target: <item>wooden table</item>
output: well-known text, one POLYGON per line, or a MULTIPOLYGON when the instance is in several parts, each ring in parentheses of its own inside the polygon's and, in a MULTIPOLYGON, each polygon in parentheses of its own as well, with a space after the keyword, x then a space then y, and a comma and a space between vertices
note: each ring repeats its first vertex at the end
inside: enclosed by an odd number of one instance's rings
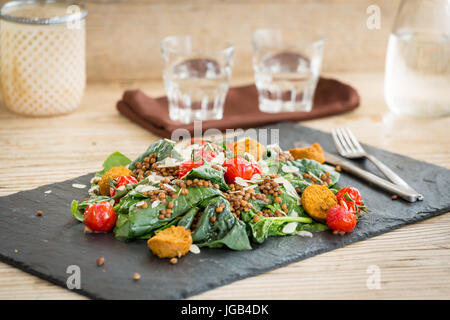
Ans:
MULTIPOLYGON (((450 215, 446 214, 425 221, 323 254, 250 278, 197 295, 194 299, 358 299, 374 298, 393 299, 403 298, 450 299, 450 215), (368 289, 366 282, 369 276, 368 269, 372 265, 378 266, 381 272, 381 289, 368 289)), ((0 196, 75 177, 98 169, 108 154, 118 150, 133 158, 158 137, 135 125, 117 113, 115 103, 125 88, 143 88, 148 94, 158 95, 163 93, 162 81, 142 83, 135 82, 119 83, 89 83, 82 106, 74 113, 66 116, 49 118, 24 118, 8 112, 3 105, 0 109, 0 196)), ((395 152, 450 168, 450 118, 432 119, 420 119, 402 118, 389 113, 383 99, 383 75, 378 73, 368 74, 342 73, 332 75, 351 84, 359 90, 362 100, 361 106, 354 112, 334 117, 304 122, 301 124, 328 131, 333 127, 346 125, 350 127, 363 142, 395 152)), ((0 262, 0 299, 80 299, 85 298, 0 262)), ((234 84, 248 83, 252 79, 237 79, 234 84)))

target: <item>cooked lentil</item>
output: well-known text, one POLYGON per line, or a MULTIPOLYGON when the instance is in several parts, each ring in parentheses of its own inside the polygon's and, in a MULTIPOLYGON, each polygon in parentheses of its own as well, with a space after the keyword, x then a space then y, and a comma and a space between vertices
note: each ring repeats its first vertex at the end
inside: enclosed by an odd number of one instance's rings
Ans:
POLYGON ((132 175, 139 181, 141 181, 150 174, 151 170, 150 169, 152 164, 156 163, 157 159, 157 155, 156 154, 152 154, 147 157, 146 156, 141 164, 141 162, 137 162, 134 164, 135 170, 133 170, 132 175))
POLYGON ((179 166, 170 166, 172 167, 161 166, 157 163, 154 163, 152 166, 152 170, 156 172, 158 174, 165 177, 171 176, 173 177, 177 177, 179 172, 179 166))

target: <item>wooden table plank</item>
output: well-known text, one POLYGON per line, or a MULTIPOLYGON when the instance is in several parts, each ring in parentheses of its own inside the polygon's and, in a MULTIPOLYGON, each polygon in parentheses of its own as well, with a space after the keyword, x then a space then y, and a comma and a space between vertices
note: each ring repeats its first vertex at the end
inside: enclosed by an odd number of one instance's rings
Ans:
MULTIPOLYGON (((256 298, 281 299, 394 298, 450 299, 450 215, 446 214, 330 252, 212 290, 193 297, 200 299, 243 299, 256 298), (372 265, 379 266, 381 273, 381 290, 369 290, 366 285, 368 277, 367 268, 372 265)), ((0 195, 5 195, 78 176, 98 169, 107 154, 119 150, 133 158, 158 138, 121 117, 113 106, 125 88, 142 88, 150 94, 158 95, 163 93, 162 82, 126 82, 122 83, 89 83, 80 110, 67 116, 50 118, 25 118, 12 114, 0 106, 0 195)), ((449 118, 431 119, 400 118, 389 113, 384 103, 382 88, 382 74, 342 74, 333 75, 351 84, 359 90, 362 98, 362 105, 354 112, 339 116, 303 122, 304 125, 328 131, 333 127, 345 125, 353 129, 361 141, 422 160, 450 168, 450 153, 449 118)), ((78 299, 83 297, 0 262, 0 299, 78 299)), ((252 79, 236 79, 233 84, 247 83, 252 79)))

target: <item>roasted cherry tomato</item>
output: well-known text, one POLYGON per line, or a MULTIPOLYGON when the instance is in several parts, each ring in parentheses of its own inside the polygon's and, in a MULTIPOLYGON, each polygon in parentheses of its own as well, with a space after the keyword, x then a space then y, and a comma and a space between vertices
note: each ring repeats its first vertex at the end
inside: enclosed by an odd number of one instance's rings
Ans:
POLYGON ((349 232, 353 230, 356 225, 357 221, 355 214, 344 207, 339 205, 337 205, 330 208, 327 213, 326 220, 327 224, 332 230, 344 232, 349 232))
POLYGON ((89 205, 85 210, 84 215, 84 219, 85 225, 93 231, 98 232, 107 232, 111 230, 114 226, 117 220, 117 216, 113 208, 109 202, 102 202, 89 205))
MULTIPOLYGON (((115 179, 117 183, 115 184, 116 189, 122 186, 124 186, 128 184, 133 184, 139 182, 132 176, 121 176, 115 179)), ((111 187, 110 190, 110 196, 113 197, 115 196, 117 192, 116 191, 115 189, 111 187)))
POLYGON ((194 155, 195 157, 200 159, 201 161, 202 159, 205 160, 207 162, 209 162, 217 156, 217 154, 215 151, 206 149, 199 149, 194 155))
POLYGON ((362 198, 359 192, 356 188, 350 187, 344 187, 337 192, 336 196, 338 204, 342 206, 350 211, 354 213, 360 213, 360 211, 366 211, 362 198))
POLYGON ((191 140, 191 144, 205 145, 209 143, 209 142, 203 139, 204 138, 197 137, 196 138, 192 138, 191 140))
POLYGON ((188 172, 195 168, 199 167, 203 165, 203 160, 194 161, 192 160, 185 160, 187 161, 182 162, 179 167, 179 177, 181 178, 185 176, 188 172))
POLYGON ((236 177, 240 177, 246 180, 251 179, 254 174, 261 174, 262 170, 261 166, 255 163, 246 160, 240 157, 234 157, 236 158, 226 160, 222 165, 226 170, 225 175, 225 179, 228 184, 234 183, 236 177))

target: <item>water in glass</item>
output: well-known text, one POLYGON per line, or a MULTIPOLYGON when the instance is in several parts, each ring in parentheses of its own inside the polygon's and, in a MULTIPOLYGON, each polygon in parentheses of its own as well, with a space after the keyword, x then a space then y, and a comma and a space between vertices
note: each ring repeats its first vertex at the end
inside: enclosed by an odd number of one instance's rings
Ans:
POLYGON ((164 77, 165 86, 170 105, 170 119, 186 123, 190 123, 194 120, 206 120, 221 119, 223 114, 223 107, 229 84, 229 78, 226 73, 222 72, 221 68, 217 61, 211 59, 200 58, 185 60, 169 68, 164 77))
POLYGON ((292 52, 282 52, 267 57, 254 65, 255 81, 259 95, 259 106, 261 111, 272 113, 286 111, 310 111, 312 107, 312 99, 319 74, 317 70, 312 69, 310 60, 298 53, 292 52))
POLYGON ((417 32, 398 32, 390 34, 386 60, 385 89, 385 99, 390 109, 395 113, 416 116, 441 116, 450 114, 450 36, 441 33, 417 32))
POLYGON ((219 39, 204 37, 180 36, 169 36, 162 41, 162 51, 164 63, 163 77, 169 102, 169 115, 171 120, 178 121, 186 124, 198 120, 222 120, 225 100, 229 85, 233 60, 234 47, 230 42, 219 39))
POLYGON ((275 113, 289 111, 308 111, 312 110, 314 93, 319 77, 322 58, 324 39, 318 34, 311 30, 285 29, 258 29, 253 35, 253 45, 254 49, 253 64, 256 86, 258 90, 259 108, 261 112, 275 113))
POLYGON ((436 117, 450 115, 450 0, 402 0, 394 24, 389 40, 386 58, 385 81, 385 100, 390 110, 397 114, 412 116, 428 116, 436 117))

